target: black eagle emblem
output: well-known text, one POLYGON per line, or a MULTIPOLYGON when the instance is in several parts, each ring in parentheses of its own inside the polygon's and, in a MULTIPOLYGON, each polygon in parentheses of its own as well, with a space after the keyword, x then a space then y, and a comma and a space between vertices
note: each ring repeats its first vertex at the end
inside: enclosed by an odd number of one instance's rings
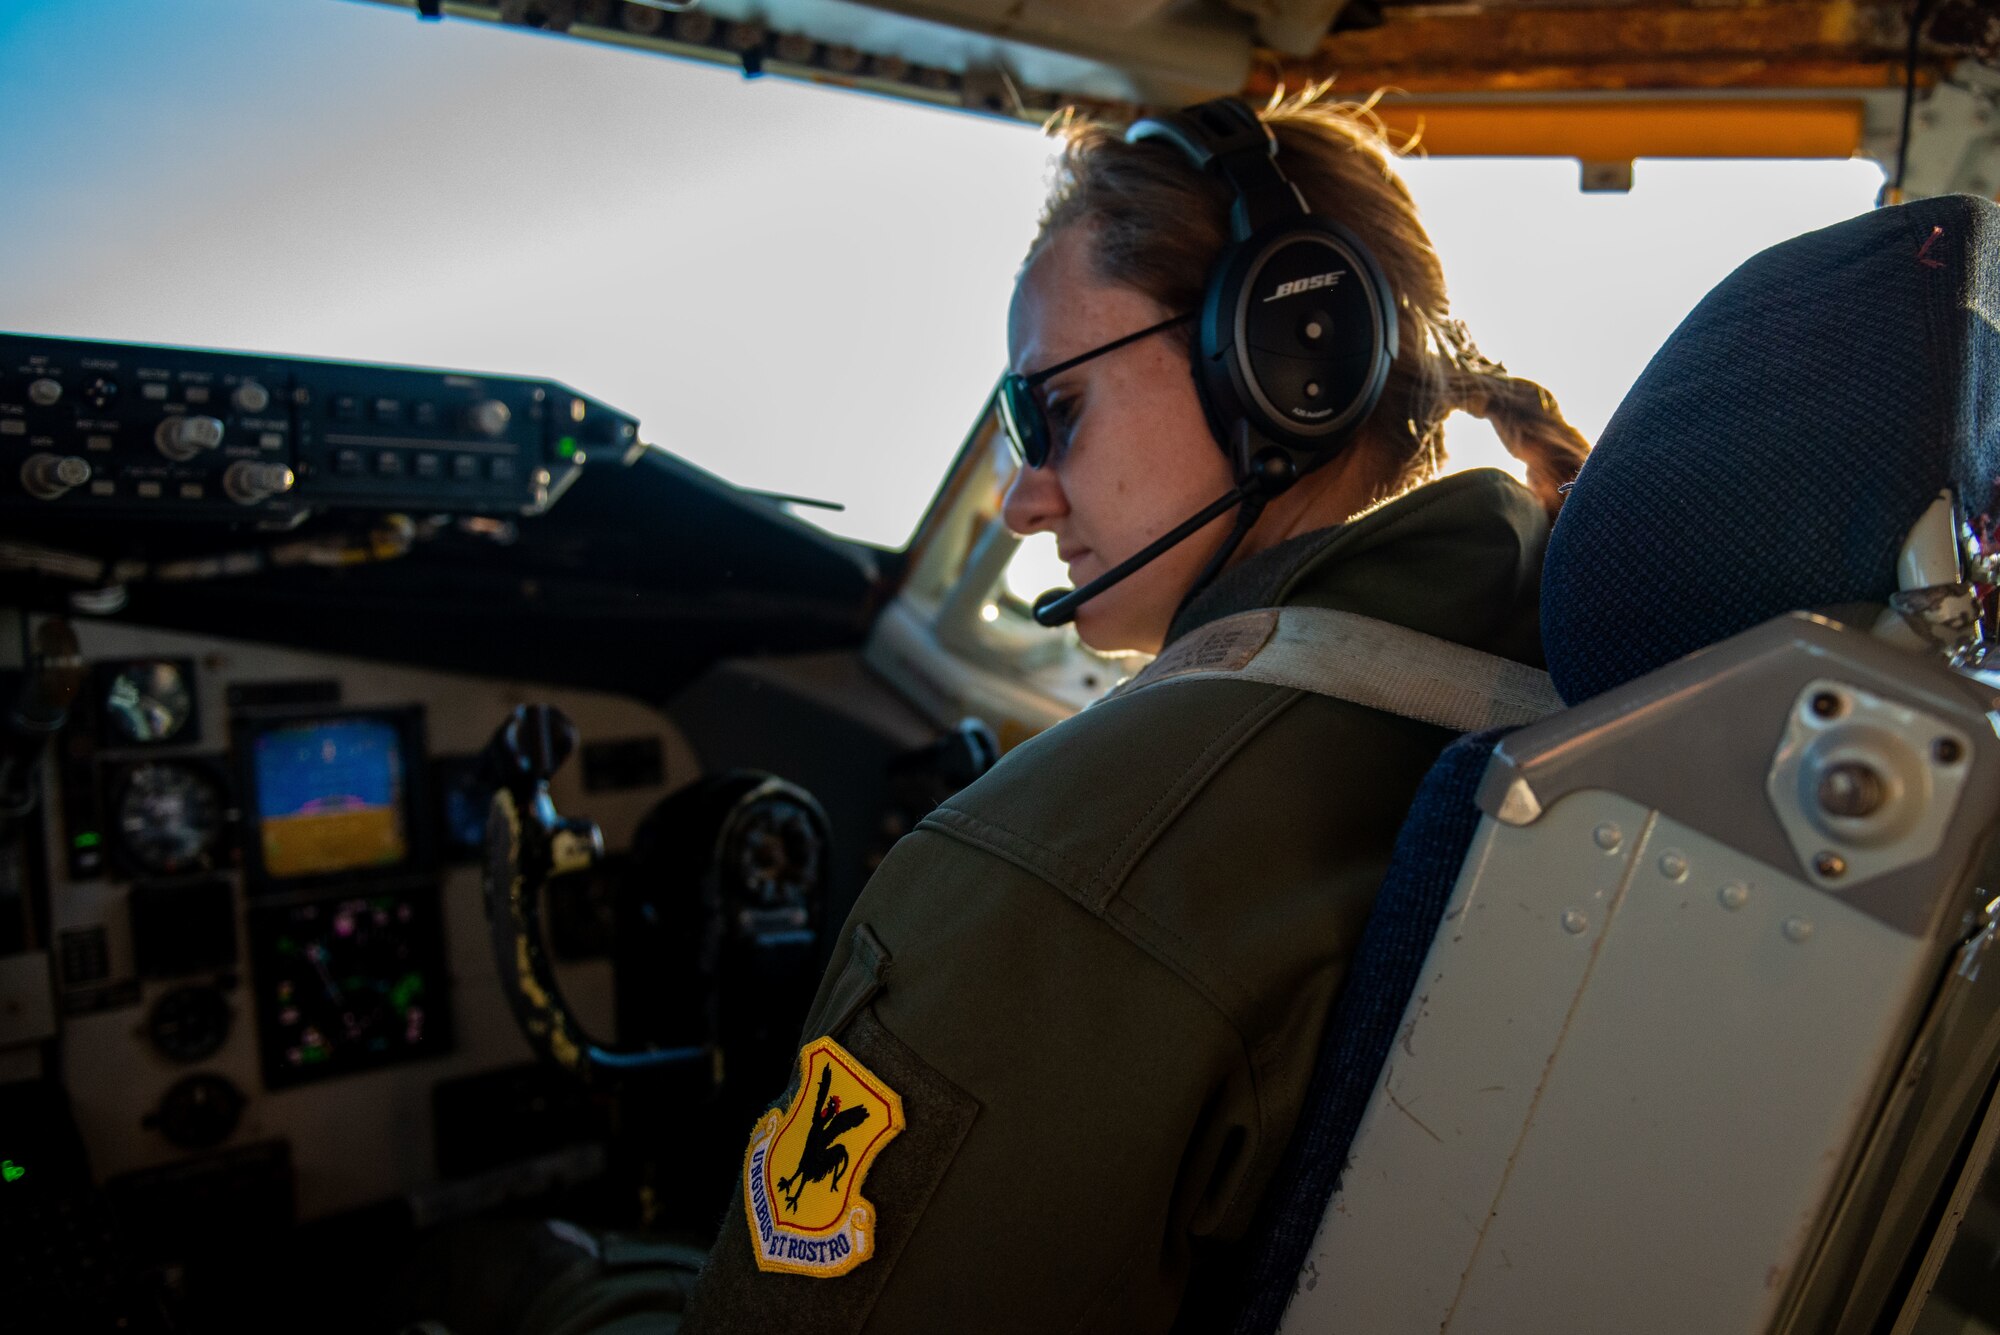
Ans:
POLYGON ((864 1123, 870 1115, 869 1107, 864 1106, 842 1110, 838 1097, 829 1097, 832 1070, 830 1064, 823 1072, 818 1088, 813 1115, 799 1160, 792 1173, 779 1179, 777 1185, 784 1197, 787 1212, 796 1212, 800 1195, 806 1186, 831 1176, 830 1189, 837 1190, 849 1166, 849 1157, 845 1148, 836 1143, 839 1137, 864 1123))

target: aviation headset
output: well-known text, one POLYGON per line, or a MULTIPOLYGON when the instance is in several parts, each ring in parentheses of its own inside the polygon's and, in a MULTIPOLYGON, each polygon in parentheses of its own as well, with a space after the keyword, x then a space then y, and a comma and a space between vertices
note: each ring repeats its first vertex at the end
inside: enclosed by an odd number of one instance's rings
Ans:
POLYGON ((1193 345, 1193 375, 1210 429, 1231 461, 1238 488, 1111 571, 1079 589, 1051 591, 1035 601, 1034 616, 1044 626, 1070 621, 1082 603, 1131 574, 1232 507, 1241 505, 1236 530, 1189 590, 1189 599, 1220 569, 1268 501, 1300 476, 1334 458, 1380 399, 1397 345, 1397 321, 1388 281, 1367 248, 1346 228, 1312 212, 1302 194, 1277 165, 1277 139, 1249 106, 1237 98, 1223 98, 1135 123, 1126 142, 1164 141, 1181 151, 1199 171, 1216 173, 1231 187, 1230 236, 1208 276, 1193 345))
POLYGON ((1135 123, 1125 138, 1132 143, 1161 140, 1180 150, 1198 170, 1218 174, 1231 186, 1230 238, 1208 276, 1194 349, 1195 378, 1210 425, 1243 479, 1250 473, 1260 444, 1286 450, 1301 474, 1333 457, 1380 398, 1397 345, 1397 322, 1388 282, 1374 259, 1351 231, 1311 211, 1302 194, 1277 166, 1277 139, 1250 107, 1237 98, 1224 98, 1135 123))

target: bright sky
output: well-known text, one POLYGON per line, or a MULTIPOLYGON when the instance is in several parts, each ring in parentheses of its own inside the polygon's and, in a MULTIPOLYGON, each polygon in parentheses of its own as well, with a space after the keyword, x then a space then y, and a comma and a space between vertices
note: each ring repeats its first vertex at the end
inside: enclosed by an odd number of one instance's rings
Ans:
MULTIPOLYGON (((0 13, 0 328, 59 335, 235 348, 557 377, 639 416, 645 437, 743 485, 843 500, 845 515, 807 514, 837 532, 893 547, 903 544, 1004 362, 1004 313, 1015 267, 1030 238, 1044 182, 1046 145, 1034 129, 471 22, 420 23, 410 12, 344 0, 7 0, 0 13)), ((1572 162, 1435 160, 1407 167, 1463 316, 1486 352, 1552 389, 1572 420, 1593 438, 1658 343, 1709 287, 1755 250, 1868 208, 1881 177, 1870 163, 1641 163, 1628 196, 1580 195, 1572 162)), ((1494 462, 1492 434, 1473 422, 1447 436, 1462 462, 1494 462)))

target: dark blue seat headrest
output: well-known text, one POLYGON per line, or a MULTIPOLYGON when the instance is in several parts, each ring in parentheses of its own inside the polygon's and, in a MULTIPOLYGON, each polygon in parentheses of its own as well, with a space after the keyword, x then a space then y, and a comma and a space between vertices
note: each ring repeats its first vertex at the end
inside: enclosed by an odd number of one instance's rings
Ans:
POLYGON ((1705 298, 1656 354, 1603 433, 1553 529, 1542 586, 1543 645, 1555 686, 1572 705, 1786 611, 1887 598, 1896 589, 1895 562, 1910 528, 1942 488, 1955 491, 1963 515, 1988 511, 2000 458, 2000 208, 1980 198, 1951 196, 1880 210, 1778 245, 1750 259, 1705 298))

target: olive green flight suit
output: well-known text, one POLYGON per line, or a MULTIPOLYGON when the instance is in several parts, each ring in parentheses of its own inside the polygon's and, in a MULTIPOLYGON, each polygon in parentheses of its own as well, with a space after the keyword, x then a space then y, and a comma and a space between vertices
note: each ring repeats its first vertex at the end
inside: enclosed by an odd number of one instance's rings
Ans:
MULTIPOLYGON (((1450 736, 1444 729, 1301 691, 1240 680, 1152 685, 1105 701, 1021 746, 898 843, 859 898, 806 1023, 805 1040, 830 1035, 901 1099, 907 1126, 858 1169, 860 1197, 874 1206, 873 1254, 845 1274, 827 1277, 760 1271, 741 1182, 689 1312, 687 1332, 1164 1332, 1174 1325, 1197 1247, 1242 1236, 1294 1128, 1320 1033, 1417 783, 1450 736)), ((1347 524, 1302 536, 1238 565, 1181 613, 1175 635, 1249 607, 1289 605, 1345 609, 1538 665, 1537 586, 1548 521, 1530 493, 1496 470, 1474 470, 1426 486, 1347 524)))

